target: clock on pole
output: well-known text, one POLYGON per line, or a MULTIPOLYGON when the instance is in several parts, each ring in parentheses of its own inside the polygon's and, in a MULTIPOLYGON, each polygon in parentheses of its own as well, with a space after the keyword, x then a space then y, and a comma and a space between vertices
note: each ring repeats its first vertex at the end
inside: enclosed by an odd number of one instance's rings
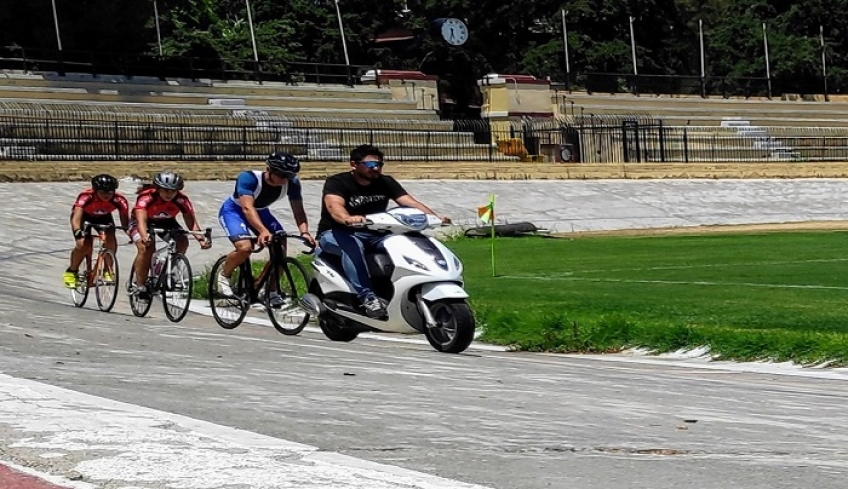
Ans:
POLYGON ((461 20, 457 18, 446 18, 441 25, 440 31, 443 38, 449 45, 459 46, 465 43, 468 38, 468 29, 465 23, 461 20))

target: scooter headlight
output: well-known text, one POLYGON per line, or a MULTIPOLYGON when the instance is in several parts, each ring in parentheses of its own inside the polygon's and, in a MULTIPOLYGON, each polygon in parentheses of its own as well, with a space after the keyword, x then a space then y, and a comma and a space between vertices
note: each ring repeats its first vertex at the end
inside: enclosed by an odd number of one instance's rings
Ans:
POLYGON ((422 213, 393 213, 392 215, 403 224, 408 227, 418 231, 425 230, 428 226, 428 220, 426 214, 422 213))

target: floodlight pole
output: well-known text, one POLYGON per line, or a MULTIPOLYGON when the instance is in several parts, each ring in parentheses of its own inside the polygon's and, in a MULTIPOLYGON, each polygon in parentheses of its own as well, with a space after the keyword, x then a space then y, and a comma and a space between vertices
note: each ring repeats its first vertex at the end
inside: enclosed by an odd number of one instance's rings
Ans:
POLYGON ((334 0, 337 16, 339 27, 343 48, 345 60, 345 64, 349 66, 350 64, 346 42, 345 37, 343 23, 338 0, 334 0))
POLYGON ((58 22, 58 18, 56 4, 55 0, 52 0, 52 6, 54 22, 58 47, 59 52, 63 50, 62 45, 59 27, 58 22))

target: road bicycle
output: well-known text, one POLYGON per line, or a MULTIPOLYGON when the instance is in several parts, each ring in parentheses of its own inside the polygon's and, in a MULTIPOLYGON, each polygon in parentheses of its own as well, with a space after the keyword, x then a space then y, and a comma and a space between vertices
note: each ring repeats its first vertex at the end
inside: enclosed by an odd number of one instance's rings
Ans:
MULTIPOLYGON (((274 234, 269 247, 269 259, 265 264, 258 276, 254 277, 253 267, 250 257, 234 270, 230 283, 234 295, 227 295, 218 290, 218 280, 227 255, 220 257, 213 266, 209 275, 208 290, 209 301, 213 316, 218 324, 225 329, 234 329, 240 325, 251 305, 258 304, 266 310, 273 326, 279 332, 286 335, 296 335, 302 331, 310 319, 310 315, 299 306, 299 299, 307 293, 310 277, 305 266, 296 258, 284 255, 283 246, 288 238, 299 239, 309 247, 309 242, 301 236, 279 232, 274 234), (275 292, 279 293, 282 299, 280 304, 272 304, 272 294, 275 292)), ((257 245, 255 236, 252 240, 254 247, 253 254, 260 251, 265 247, 257 245)))
POLYGON ((90 289, 94 286, 98 308, 104 312, 109 312, 113 307, 116 300, 119 280, 119 271, 116 253, 112 250, 105 247, 106 231, 117 229, 125 229, 111 224, 98 224, 86 223, 83 229, 85 237, 100 241, 96 259, 94 257, 94 240, 89 251, 80 265, 77 274, 76 287, 70 290, 72 299, 76 307, 82 307, 86 302, 90 289))
POLYGON ((207 243, 211 246, 211 228, 202 231, 190 231, 179 228, 173 229, 158 229, 150 227, 151 246, 155 246, 156 235, 165 243, 154 252, 151 261, 151 266, 146 283, 146 294, 133 293, 133 284, 135 284, 135 261, 127 285, 127 289, 131 308, 134 315, 142 318, 149 312, 154 298, 157 294, 161 296, 166 317, 173 322, 179 322, 184 318, 188 311, 193 291, 194 281, 190 264, 187 258, 177 251, 177 237, 188 235, 205 236, 207 243))

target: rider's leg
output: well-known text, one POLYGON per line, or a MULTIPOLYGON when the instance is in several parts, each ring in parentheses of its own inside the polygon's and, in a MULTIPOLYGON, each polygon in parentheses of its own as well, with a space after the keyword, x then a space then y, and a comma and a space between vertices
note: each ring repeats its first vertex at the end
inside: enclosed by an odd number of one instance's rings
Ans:
POLYGON ((363 243, 354 234, 344 230, 335 229, 324 232, 320 237, 320 247, 324 251, 341 257, 342 266, 347 279, 361 300, 369 295, 373 294, 371 282, 364 256, 365 249, 363 243))
POLYGON ((87 236, 84 238, 75 240, 75 244, 70 256, 70 265, 67 271, 73 272, 77 272, 82 261, 91 250, 92 246, 92 236, 87 236))
POLYGON ((252 236, 251 230, 246 218, 241 208, 228 199, 221 206, 218 216, 219 222, 228 238, 233 244, 235 249, 227 255, 227 257, 222 268, 221 274, 224 278, 229 279, 235 269, 250 257, 253 247, 250 239, 252 236))
POLYGON ((189 244, 188 238, 186 235, 176 236, 176 251, 181 254, 185 254, 188 248, 189 244))

